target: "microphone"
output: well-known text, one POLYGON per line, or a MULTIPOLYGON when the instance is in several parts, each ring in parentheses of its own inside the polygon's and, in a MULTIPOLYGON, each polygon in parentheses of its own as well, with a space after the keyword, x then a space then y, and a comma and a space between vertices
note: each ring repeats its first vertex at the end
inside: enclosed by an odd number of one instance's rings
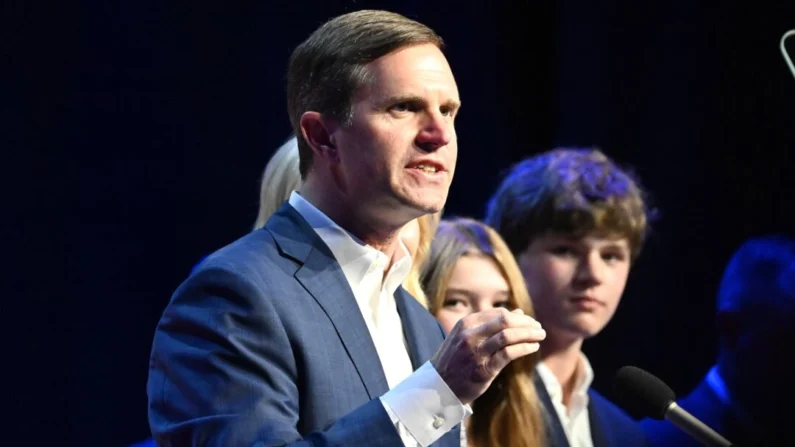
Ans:
POLYGON ((705 424, 676 404, 674 391, 660 379, 644 370, 631 366, 624 366, 616 374, 614 381, 614 389, 616 397, 619 403, 631 412, 655 419, 660 420, 666 419, 704 445, 712 447, 737 447, 705 424))

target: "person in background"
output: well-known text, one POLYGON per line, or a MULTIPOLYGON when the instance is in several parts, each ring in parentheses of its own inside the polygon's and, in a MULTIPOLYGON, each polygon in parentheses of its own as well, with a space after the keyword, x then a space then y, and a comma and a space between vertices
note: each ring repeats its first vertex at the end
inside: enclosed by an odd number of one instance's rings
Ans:
MULTIPOLYGON (((795 388, 792 383, 791 360, 795 338, 795 239, 780 235, 769 235, 746 240, 733 255, 724 272, 717 295, 716 323, 720 343, 717 361, 697 387, 688 396, 676 401, 680 406, 733 443, 740 446, 782 446, 795 444, 789 426, 795 418, 795 388)), ((647 419, 640 422, 651 443, 656 446, 701 446, 697 441, 669 422, 647 419)))
POLYGON ((617 166, 599 150, 583 149, 557 149, 523 160, 512 168, 488 203, 485 221, 499 232, 517 259, 535 308, 536 316, 549 334, 541 346, 541 360, 536 366, 536 387, 544 405, 549 423, 549 444, 556 446, 589 447, 629 447, 646 445, 645 436, 635 421, 591 387, 594 374, 587 357, 582 352, 583 341, 596 335, 609 323, 619 305, 631 267, 641 251, 648 229, 648 214, 643 192, 636 180, 617 166))
MULTIPOLYGON (((512 254, 498 234, 482 222, 464 218, 442 220, 431 246, 431 252, 422 274, 422 285, 428 293, 430 311, 448 332, 464 317, 470 314, 496 308, 521 309, 527 315, 535 315, 520 271, 512 254)), ((538 447, 544 445, 544 429, 540 403, 533 384, 534 367, 539 358, 536 353, 513 362, 505 368, 485 393, 474 402, 472 415, 466 422, 467 444, 473 447, 538 447)))

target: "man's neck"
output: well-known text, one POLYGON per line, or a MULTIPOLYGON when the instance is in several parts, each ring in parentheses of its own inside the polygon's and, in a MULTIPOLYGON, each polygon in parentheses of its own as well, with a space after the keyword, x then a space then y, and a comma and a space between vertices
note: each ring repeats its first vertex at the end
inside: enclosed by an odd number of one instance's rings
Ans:
POLYGON ((543 362, 555 376, 560 384, 562 389, 562 400, 564 405, 568 407, 577 382, 578 372, 580 365, 581 348, 583 342, 582 338, 567 338, 563 340, 552 337, 548 337, 542 344, 541 354, 543 362))
POLYGON ((375 219, 364 209, 351 206, 345 198, 336 193, 334 188, 330 188, 308 181, 301 188, 300 193, 302 197, 323 213, 336 224, 368 245, 382 252, 391 259, 399 245, 398 235, 403 225, 395 225, 375 219))

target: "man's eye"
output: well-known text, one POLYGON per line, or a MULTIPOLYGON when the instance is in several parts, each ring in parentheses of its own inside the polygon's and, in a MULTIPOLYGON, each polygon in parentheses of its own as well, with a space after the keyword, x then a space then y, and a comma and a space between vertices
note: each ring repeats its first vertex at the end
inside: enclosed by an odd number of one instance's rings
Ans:
POLYGON ((395 104, 390 107, 390 111, 401 113, 406 112, 415 112, 419 110, 420 106, 414 103, 410 102, 404 102, 402 103, 395 104))
POLYGON ((571 247, 567 246, 561 245, 559 246, 555 246, 549 249, 549 252, 555 255, 560 256, 572 256, 576 253, 574 251, 571 247))

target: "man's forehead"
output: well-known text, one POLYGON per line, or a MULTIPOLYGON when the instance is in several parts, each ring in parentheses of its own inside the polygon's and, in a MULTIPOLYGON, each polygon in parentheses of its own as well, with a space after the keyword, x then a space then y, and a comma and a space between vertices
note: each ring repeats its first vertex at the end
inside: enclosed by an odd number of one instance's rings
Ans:
POLYGON ((360 93, 358 96, 360 100, 369 100, 384 106, 394 103, 408 102, 431 103, 437 103, 459 108, 461 104, 457 89, 453 86, 439 84, 430 82, 424 83, 418 80, 418 82, 404 82, 393 84, 374 82, 364 88, 360 89, 360 93))
POLYGON ((452 72, 443 54, 434 45, 425 45, 404 48, 388 54, 368 64, 365 69, 370 80, 368 84, 370 93, 381 96, 412 95, 420 96, 435 95, 443 95, 450 99, 460 101, 456 82, 452 72))

